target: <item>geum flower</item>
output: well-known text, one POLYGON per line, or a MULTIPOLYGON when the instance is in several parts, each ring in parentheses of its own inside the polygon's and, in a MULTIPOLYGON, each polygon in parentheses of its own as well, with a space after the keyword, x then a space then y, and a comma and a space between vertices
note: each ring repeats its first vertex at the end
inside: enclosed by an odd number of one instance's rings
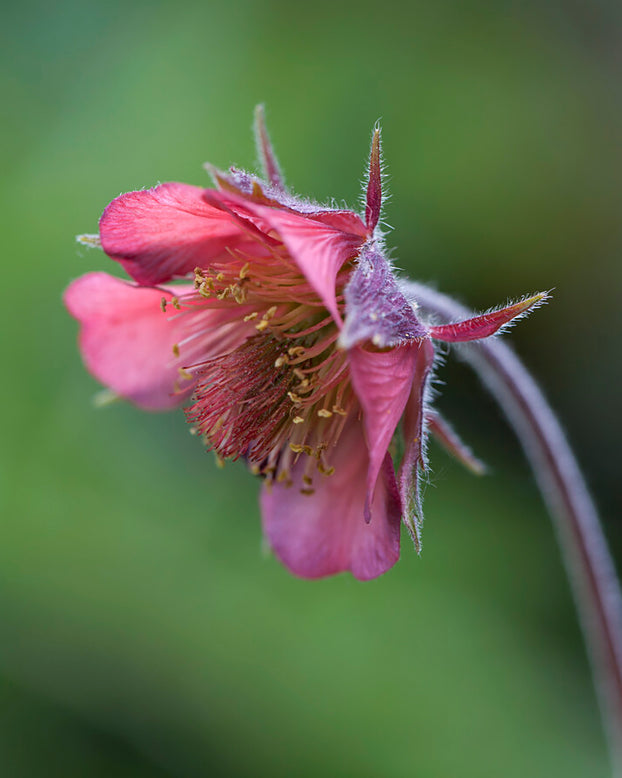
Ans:
POLYGON ((285 187, 259 109, 256 120, 258 146, 267 181, 235 169, 224 173, 209 167, 217 185, 216 191, 174 182, 122 195, 111 202, 100 219, 100 236, 83 236, 83 242, 97 243, 132 276, 133 284, 104 273, 90 273, 74 281, 64 294, 67 308, 81 324, 80 345, 87 368, 115 393, 148 410, 166 409, 191 400, 185 415, 210 449, 223 459, 244 458, 253 472, 264 477, 261 502, 264 533, 277 556, 295 574, 312 579, 348 570, 359 580, 380 576, 398 560, 402 520, 419 550, 422 518, 418 473, 426 468, 425 439, 428 430, 475 471, 482 467, 429 404, 429 385, 435 358, 434 340, 457 342, 486 338, 545 299, 543 293, 463 322, 432 327, 418 318, 416 302, 404 295, 385 252, 379 222, 382 199, 380 131, 373 133, 364 218, 349 210, 326 207, 294 197, 285 187), (396 478, 392 440, 400 435, 403 453, 396 478))

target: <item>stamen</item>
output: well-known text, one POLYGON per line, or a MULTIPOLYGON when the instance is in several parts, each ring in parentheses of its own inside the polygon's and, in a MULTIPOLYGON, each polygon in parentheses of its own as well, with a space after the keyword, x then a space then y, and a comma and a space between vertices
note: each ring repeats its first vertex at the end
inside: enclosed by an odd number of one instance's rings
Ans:
POLYGON ((317 468, 320 473, 325 476, 330 476, 334 474, 335 468, 331 466, 327 467, 324 463, 322 459, 317 463, 317 468))

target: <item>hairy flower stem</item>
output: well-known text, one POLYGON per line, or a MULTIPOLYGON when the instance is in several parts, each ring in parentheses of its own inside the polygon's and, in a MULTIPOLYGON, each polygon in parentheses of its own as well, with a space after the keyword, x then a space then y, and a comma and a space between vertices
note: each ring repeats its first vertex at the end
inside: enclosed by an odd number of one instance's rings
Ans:
MULTIPOLYGON (((590 657, 594 679, 605 727, 607 731, 615 776, 622 775, 622 597, 615 569, 597 513, 578 465, 558 421, 539 388, 516 355, 501 339, 492 339, 458 347, 459 356, 470 364, 504 411, 522 444, 554 523, 590 657)), ((447 296, 416 283, 403 283, 402 289, 416 300, 425 312, 445 321, 454 321, 469 315, 469 311, 447 296)))

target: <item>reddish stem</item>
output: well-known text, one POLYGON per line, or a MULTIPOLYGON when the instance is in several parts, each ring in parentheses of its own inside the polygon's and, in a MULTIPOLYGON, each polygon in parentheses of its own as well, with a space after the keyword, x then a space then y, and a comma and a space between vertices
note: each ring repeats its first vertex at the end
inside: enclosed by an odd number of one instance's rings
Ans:
MULTIPOLYGON (((536 383, 513 351, 502 340, 493 338, 479 343, 458 346, 458 355, 471 365, 504 411, 522 444, 554 523, 591 661, 593 674, 616 775, 621 773, 622 761, 622 597, 613 561, 595 508, 578 465, 557 419, 536 383)), ((470 315, 469 311, 449 297, 416 283, 404 283, 404 290, 416 300, 423 310, 445 321, 455 321, 470 315)))

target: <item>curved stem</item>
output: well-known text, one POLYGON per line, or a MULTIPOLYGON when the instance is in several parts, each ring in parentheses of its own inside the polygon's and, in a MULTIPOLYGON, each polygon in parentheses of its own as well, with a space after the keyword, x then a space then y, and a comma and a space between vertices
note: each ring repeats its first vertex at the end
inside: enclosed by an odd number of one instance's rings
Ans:
MULTIPOLYGON (((513 351, 500 339, 493 338, 459 347, 459 356, 473 367, 506 414, 524 449, 555 526, 591 661, 592 669, 616 775, 622 774, 622 597, 613 562, 595 508, 578 465, 557 419, 537 385, 513 351)), ((403 283, 404 292, 416 300, 423 310, 445 321, 457 321, 473 314, 449 297, 419 284, 403 283)))

